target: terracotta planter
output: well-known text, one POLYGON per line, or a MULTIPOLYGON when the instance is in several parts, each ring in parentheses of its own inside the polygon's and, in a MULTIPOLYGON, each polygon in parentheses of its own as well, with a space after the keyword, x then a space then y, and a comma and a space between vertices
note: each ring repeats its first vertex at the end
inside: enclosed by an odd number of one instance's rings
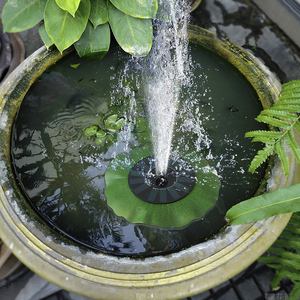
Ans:
MULTIPOLYGON (((0 196, 0 215, 1 237, 15 255, 32 270, 48 280, 66 289, 90 298, 101 299, 178 299, 202 292, 227 280, 241 271, 262 255, 275 240, 284 228, 289 219, 289 215, 276 216, 267 220, 245 225, 228 227, 213 239, 173 254, 142 259, 132 258, 122 258, 88 251, 64 238, 40 219, 33 211, 22 195, 14 178, 10 157, 10 133, 13 119, 25 93, 42 72, 62 57, 58 51, 41 48, 19 66, 1 86, 0 95, 1 102, 0 119, 0 179, 1 183, 0 196)), ((213 33, 191 26, 189 30, 190 39, 225 58, 238 69, 250 82, 257 92, 265 107, 276 101, 280 86, 271 73, 256 59, 246 51, 226 41, 219 41, 213 33)), ((271 172, 272 189, 293 185, 296 165, 294 158, 290 158, 291 173, 287 178, 282 173, 280 164, 276 163, 271 172)))

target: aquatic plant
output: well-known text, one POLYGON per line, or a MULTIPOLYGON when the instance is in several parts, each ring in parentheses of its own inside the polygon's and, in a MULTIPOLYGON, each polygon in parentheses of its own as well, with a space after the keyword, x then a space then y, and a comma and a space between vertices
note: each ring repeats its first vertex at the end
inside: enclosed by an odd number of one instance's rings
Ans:
POLYGON ((26 30, 40 23, 39 28, 40 35, 44 43, 48 48, 54 44, 61 52, 68 48, 74 44, 77 51, 80 56, 96 56, 102 59, 109 49, 111 40, 111 31, 119 44, 124 51, 136 56, 146 56, 151 49, 153 33, 152 23, 151 19, 155 16, 158 8, 157 0, 58 0, 8 0, 4 7, 2 14, 2 19, 4 31, 11 32, 17 32, 26 30))

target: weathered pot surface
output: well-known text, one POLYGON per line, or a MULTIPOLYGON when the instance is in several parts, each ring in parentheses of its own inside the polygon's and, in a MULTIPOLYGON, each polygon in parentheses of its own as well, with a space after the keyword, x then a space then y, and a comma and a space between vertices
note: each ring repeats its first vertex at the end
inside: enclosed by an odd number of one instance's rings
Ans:
MULTIPOLYGON (((59 51, 42 48, 37 51, 16 69, 1 86, 0 137, 2 142, 0 149, 0 179, 1 183, 0 196, 0 215, 1 237, 17 257, 32 270, 53 283, 73 292, 95 299, 178 299, 202 292, 227 280, 248 266, 267 250, 284 228, 289 219, 290 215, 282 215, 251 224, 229 227, 212 239, 179 252, 167 255, 148 258, 136 258, 116 257, 88 250, 69 241, 37 217, 22 195, 14 178, 10 157, 10 136, 13 119, 23 97, 31 85, 44 70, 62 57, 59 51)), ((251 83, 266 107, 276 100, 280 86, 269 71, 250 54, 227 41, 220 41, 211 33, 196 27, 189 27, 189 34, 191 40, 219 54, 233 64, 251 83)), ((272 168, 269 190, 281 188, 293 184, 296 165, 294 158, 290 158, 291 171, 289 177, 284 177, 279 162, 272 168)))

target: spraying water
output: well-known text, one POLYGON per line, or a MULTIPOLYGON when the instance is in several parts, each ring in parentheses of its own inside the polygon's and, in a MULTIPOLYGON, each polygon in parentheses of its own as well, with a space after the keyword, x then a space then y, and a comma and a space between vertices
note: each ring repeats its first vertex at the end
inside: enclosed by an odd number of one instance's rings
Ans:
POLYGON ((156 166, 156 175, 162 175, 166 173, 168 166, 169 157, 171 152, 172 138, 179 98, 182 86, 188 84, 189 72, 187 26, 189 16, 188 12, 189 8, 186 1, 181 0, 177 1, 171 0, 160 0, 162 9, 161 15, 169 18, 167 22, 156 21, 155 26, 157 30, 157 34, 154 40, 151 53, 146 61, 148 74, 144 75, 147 108, 149 116, 149 120, 152 131, 152 135, 156 166))

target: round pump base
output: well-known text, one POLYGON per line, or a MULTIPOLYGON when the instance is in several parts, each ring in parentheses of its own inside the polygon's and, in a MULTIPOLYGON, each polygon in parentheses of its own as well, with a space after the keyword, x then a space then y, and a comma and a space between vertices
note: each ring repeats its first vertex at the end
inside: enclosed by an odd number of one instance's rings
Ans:
POLYGON ((195 173, 191 165, 181 158, 170 158, 168 168, 166 174, 157 176, 155 166, 155 159, 153 156, 149 156, 138 161, 131 170, 128 177, 128 182, 131 190, 138 198, 146 202, 154 204, 165 204, 175 202, 183 198, 191 192, 195 184, 195 173))

